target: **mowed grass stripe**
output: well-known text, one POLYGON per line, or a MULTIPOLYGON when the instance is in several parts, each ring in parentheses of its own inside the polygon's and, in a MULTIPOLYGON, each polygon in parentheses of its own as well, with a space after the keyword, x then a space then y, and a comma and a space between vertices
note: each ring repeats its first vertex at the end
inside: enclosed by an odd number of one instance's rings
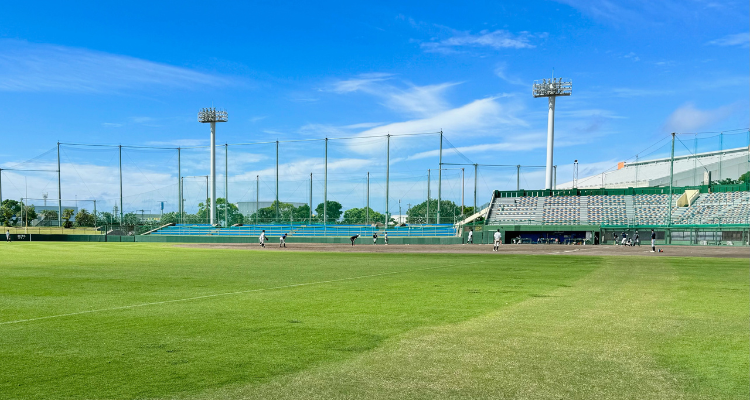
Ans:
POLYGON ((678 259, 634 257, 608 258, 606 266, 566 287, 512 305, 490 314, 454 324, 416 329, 394 338, 376 349, 340 363, 322 365, 263 384, 209 391, 197 396, 175 397, 181 399, 373 399, 747 399, 750 395, 750 384, 747 351, 750 340, 748 330, 748 267, 745 260, 678 259))
POLYGON ((19 303, 23 314, 37 315, 52 310, 174 296, 194 291, 201 295, 254 284, 265 287, 299 282, 302 278, 315 281, 376 272, 401 271, 483 261, 463 268, 437 268, 421 271, 256 293, 251 296, 225 296, 206 301, 171 303, 156 307, 137 307, 114 313, 96 313, 0 327, 0 357, 8 367, 0 369, 0 391, 6 398, 71 398, 76 399, 109 398, 115 399, 189 397, 212 389, 253 386, 320 365, 336 364, 370 351, 407 332, 426 327, 453 324, 490 313, 566 285, 600 267, 601 259, 587 257, 583 260, 544 257, 484 255, 403 255, 276 253, 179 249, 155 245, 142 246, 72 245, 65 243, 14 247, 14 257, 0 259, 3 313, 19 303))
POLYGON ((136 304, 109 308, 101 309, 86 310, 62 314, 9 321, 0 322, 0 325, 13 324, 80 315, 94 313, 115 311, 133 308, 159 305, 227 296, 246 294, 258 292, 287 289, 305 286, 318 285, 348 281, 380 277, 390 275, 412 273, 460 266, 464 267, 482 263, 489 262, 489 260, 481 261, 466 262, 459 264, 452 264, 441 266, 387 272, 358 276, 327 280, 323 281, 298 283, 287 285, 230 292, 211 294, 178 299, 172 299, 154 302, 136 304))

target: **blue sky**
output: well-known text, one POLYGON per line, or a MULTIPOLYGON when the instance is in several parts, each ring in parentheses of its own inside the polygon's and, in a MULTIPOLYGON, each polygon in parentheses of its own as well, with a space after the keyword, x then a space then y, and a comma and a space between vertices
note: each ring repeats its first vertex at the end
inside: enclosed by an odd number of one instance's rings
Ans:
MULTIPOLYGON (((0 15, 0 112, 5 126, 0 137, 0 165, 5 169, 43 154, 25 167, 55 160, 50 150, 59 142, 198 147, 208 143, 208 128, 196 122, 196 111, 211 104, 229 110, 230 122, 218 126, 218 143, 233 143, 444 131, 447 142, 444 162, 539 165, 545 164, 546 100, 531 98, 531 81, 555 75, 573 79, 573 95, 557 101, 555 158, 559 183, 570 180, 573 159, 581 160, 581 174, 596 173, 640 153, 665 138, 672 132, 701 132, 748 128, 748 91, 748 3, 739 1, 561 1, 526 2, 395 2, 361 6, 350 2, 232 4, 133 2, 117 6, 78 2, 74 7, 57 2, 10 2, 0 15)), ((329 197, 353 208, 364 205, 366 172, 371 172, 371 206, 384 210, 385 140, 362 139, 331 143, 329 197)), ((127 210, 154 209, 156 200, 176 205, 176 155, 171 151, 131 151, 125 157, 127 210)), ((63 157, 63 198, 97 198, 103 205, 117 197, 116 150, 66 148, 63 157)), ((427 168, 437 168, 437 137, 430 135, 392 139, 390 212, 395 212, 399 198, 405 206, 425 198, 427 168)), ((230 147, 230 200, 255 200, 255 175, 261 175, 261 199, 273 199, 275 149, 268 145, 230 147)), ((322 201, 322 142, 303 142, 282 146, 281 200, 307 201, 309 173, 314 173, 314 203, 322 201)), ((19 198, 28 187, 30 198, 57 191, 55 174, 3 172, 3 197, 19 198)), ((479 203, 485 202, 491 189, 515 189, 515 169, 487 168, 479 172, 479 203)), ((194 176, 207 174, 207 149, 194 149, 183 154, 183 175, 194 176)), ((460 171, 445 171, 444 197, 460 202, 460 171)), ((543 170, 527 169, 523 174, 522 187, 543 187, 543 170)), ((200 178, 189 178, 190 206, 201 198, 200 178)), ((466 171, 466 203, 473 202, 473 171, 466 171)))

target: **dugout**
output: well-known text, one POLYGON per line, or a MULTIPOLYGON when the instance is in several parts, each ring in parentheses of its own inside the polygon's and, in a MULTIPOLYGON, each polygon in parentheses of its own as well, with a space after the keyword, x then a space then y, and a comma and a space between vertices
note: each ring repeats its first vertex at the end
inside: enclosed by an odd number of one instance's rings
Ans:
MULTIPOLYGON (((493 241, 493 235, 499 228, 502 235, 503 243, 508 244, 514 243, 527 244, 584 244, 598 244, 601 228, 598 226, 586 225, 487 225, 475 230, 474 243, 480 243, 491 244, 493 241)), ((467 236, 467 230, 463 234, 465 243, 467 236)))

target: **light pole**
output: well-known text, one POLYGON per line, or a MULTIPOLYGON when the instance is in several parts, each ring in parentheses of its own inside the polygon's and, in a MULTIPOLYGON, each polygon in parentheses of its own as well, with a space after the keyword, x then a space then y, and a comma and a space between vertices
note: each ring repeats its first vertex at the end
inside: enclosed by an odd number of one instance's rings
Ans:
POLYGON ((572 92, 572 81, 569 79, 557 78, 553 78, 534 81, 532 93, 534 98, 541 97, 548 97, 549 101, 548 120, 547 152, 546 165, 546 174, 545 189, 552 189, 553 185, 553 158, 554 136, 554 120, 555 98, 558 96, 570 96, 572 92))
POLYGON ((211 134, 210 135, 210 180, 211 184, 210 197, 210 224, 215 226, 216 202, 216 176, 215 153, 215 124, 218 122, 227 122, 228 118, 227 112, 222 110, 217 110, 213 108, 204 108, 199 111, 198 116, 198 121, 201 123, 210 123, 211 134))

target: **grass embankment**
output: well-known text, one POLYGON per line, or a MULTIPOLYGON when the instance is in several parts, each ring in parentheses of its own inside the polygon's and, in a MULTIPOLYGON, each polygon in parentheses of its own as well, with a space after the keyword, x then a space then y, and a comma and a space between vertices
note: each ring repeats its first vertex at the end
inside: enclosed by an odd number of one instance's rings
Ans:
POLYGON ((265 253, 257 251, 188 249, 149 244, 15 243, 0 249, 0 355, 5 366, 0 369, 0 393, 9 398, 523 398, 748 398, 748 260, 621 257, 377 254, 265 253))

